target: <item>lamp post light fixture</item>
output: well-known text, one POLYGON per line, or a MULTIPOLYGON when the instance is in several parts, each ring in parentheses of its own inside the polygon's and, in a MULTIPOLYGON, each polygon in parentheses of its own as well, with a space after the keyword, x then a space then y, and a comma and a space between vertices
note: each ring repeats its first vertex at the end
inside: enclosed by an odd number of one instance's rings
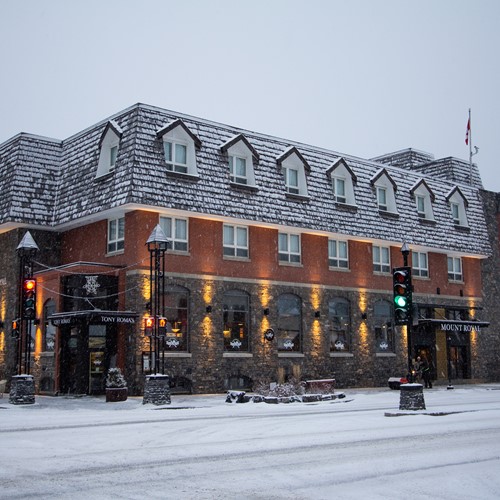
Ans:
POLYGON ((150 338, 150 358, 154 374, 158 373, 160 358, 160 352, 162 361, 161 371, 164 375, 164 337, 159 336, 159 323, 158 319, 164 317, 165 305, 165 255, 168 245, 168 240, 161 226, 159 224, 155 226, 146 243, 150 254, 150 294, 149 311, 150 317, 154 318, 152 328, 152 334, 150 338))
POLYGON ((21 329, 18 340, 17 361, 18 375, 24 374, 29 375, 30 371, 32 335, 31 332, 32 326, 36 313, 36 281, 33 277, 33 259, 39 250, 39 248, 29 231, 27 231, 18 246, 17 251, 19 258, 20 265, 19 278, 19 290, 18 313, 19 322, 21 329))

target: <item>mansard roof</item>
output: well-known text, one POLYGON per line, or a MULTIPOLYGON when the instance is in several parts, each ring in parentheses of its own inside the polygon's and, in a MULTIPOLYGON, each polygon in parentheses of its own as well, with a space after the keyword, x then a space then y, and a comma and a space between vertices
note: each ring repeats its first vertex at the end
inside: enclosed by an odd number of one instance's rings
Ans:
POLYGON ((294 228, 329 235, 399 244, 404 240, 411 244, 440 251, 482 256, 489 254, 490 249, 485 219, 477 187, 464 179, 451 182, 436 175, 366 159, 230 126, 143 104, 136 104, 62 141, 22 134, 0 145, 0 229, 10 223, 48 227, 60 231, 83 224, 90 220, 104 219, 117 211, 144 209, 206 216, 223 220, 233 219, 243 223, 294 228), (175 123, 187 128, 201 143, 196 152, 197 176, 170 175, 165 164, 162 141, 157 135, 159 131, 175 123), (254 173, 258 190, 233 189, 227 174, 227 159, 220 148, 241 134, 259 154, 259 170, 254 173), (276 174, 276 161, 295 147, 309 167, 307 199, 287 197, 283 177, 276 174), (344 163, 356 178, 355 194, 358 208, 355 212, 346 210, 334 201, 327 171, 339 162, 344 163), (96 179, 100 138, 111 119, 121 131, 118 159, 113 172, 109 175, 96 179), (383 167, 398 187, 395 195, 399 218, 388 218, 380 214, 371 181, 383 167), (436 223, 431 230, 419 220, 410 191, 423 178, 436 199, 433 208, 436 223), (464 234, 453 226, 446 197, 452 188, 458 185, 468 201, 467 216, 472 231, 464 234))

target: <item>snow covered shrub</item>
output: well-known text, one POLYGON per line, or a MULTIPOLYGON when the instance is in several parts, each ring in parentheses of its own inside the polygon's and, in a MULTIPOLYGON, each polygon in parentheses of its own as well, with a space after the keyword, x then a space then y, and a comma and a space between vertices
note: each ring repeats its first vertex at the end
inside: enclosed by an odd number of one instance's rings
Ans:
POLYGON ((107 375, 106 382, 106 388, 126 388, 127 384, 125 379, 120 369, 121 368, 110 368, 107 375))

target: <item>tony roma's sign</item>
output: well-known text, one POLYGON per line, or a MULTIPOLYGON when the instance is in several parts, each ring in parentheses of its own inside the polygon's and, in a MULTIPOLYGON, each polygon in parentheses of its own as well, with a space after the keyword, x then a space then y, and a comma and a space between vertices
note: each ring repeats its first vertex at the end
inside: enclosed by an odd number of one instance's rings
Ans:
POLYGON ((130 312, 108 311, 104 311, 100 312, 96 311, 73 311, 75 312, 61 313, 56 313, 49 318, 54 326, 71 325, 84 322, 91 324, 135 324, 137 320, 137 314, 130 312))

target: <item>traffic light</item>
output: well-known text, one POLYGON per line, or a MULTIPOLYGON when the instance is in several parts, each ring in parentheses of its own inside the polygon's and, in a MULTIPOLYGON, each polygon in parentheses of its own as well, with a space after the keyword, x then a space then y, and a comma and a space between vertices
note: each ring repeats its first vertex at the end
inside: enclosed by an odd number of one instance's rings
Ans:
POLYGON ((18 339, 19 337, 19 320, 17 319, 12 321, 11 337, 15 339, 18 339))
POLYGON ((153 336, 154 332, 154 317, 152 316, 148 316, 144 318, 144 325, 145 335, 148 336, 153 336))
POLYGON ((158 317, 158 334, 161 338, 162 337, 166 336, 167 328, 167 318, 163 317, 158 317))
POLYGON ((411 323, 412 309, 412 292, 411 271, 411 267, 401 267, 393 269, 393 282, 394 304, 394 316, 396 325, 407 325, 411 323))
POLYGON ((29 279, 24 279, 23 284, 23 315, 25 319, 35 319, 36 313, 36 280, 31 278, 29 279))

